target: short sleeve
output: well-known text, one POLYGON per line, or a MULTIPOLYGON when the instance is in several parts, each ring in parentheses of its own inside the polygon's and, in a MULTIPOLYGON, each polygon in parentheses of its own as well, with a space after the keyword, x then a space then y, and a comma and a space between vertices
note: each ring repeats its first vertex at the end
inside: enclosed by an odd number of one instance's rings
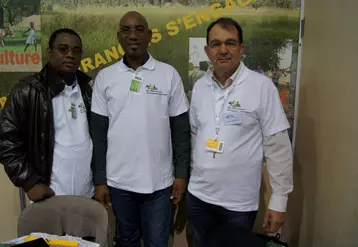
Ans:
POLYGON ((170 117, 174 117, 182 114, 188 111, 189 107, 188 99, 185 93, 184 88, 182 81, 178 72, 174 69, 173 77, 172 82, 172 88, 170 93, 169 108, 169 115, 170 117))
POLYGON ((195 84, 193 88, 191 97, 190 106, 189 110, 190 122, 192 133, 196 134, 198 126, 199 126, 197 118, 196 107, 196 96, 197 98, 196 90, 196 86, 199 84, 195 84))
MULTIPOLYGON (((277 89, 272 84, 272 87, 268 87, 268 89, 262 91, 261 99, 260 116, 260 124, 264 137, 270 136, 290 128, 290 125, 288 121, 281 102, 277 89)), ((271 83, 273 82, 268 82, 271 83)))
POLYGON ((104 116, 108 116, 108 112, 107 99, 105 89, 105 84, 104 86, 105 81, 103 80, 103 76, 101 72, 99 72, 96 77, 94 81, 92 98, 91 111, 97 114, 104 116))

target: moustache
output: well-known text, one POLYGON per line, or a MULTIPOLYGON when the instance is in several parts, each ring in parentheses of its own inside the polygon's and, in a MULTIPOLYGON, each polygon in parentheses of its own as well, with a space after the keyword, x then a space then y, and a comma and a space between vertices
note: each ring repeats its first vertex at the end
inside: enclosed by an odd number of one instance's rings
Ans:
POLYGON ((227 60, 231 59, 231 57, 217 57, 217 60, 227 60))

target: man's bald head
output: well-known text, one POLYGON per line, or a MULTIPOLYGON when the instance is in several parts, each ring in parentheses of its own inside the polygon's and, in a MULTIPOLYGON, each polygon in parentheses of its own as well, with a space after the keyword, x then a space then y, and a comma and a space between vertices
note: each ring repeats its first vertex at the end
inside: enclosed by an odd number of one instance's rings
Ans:
POLYGON ((148 23, 146 19, 143 15, 136 11, 129 11, 121 18, 119 26, 120 28, 124 25, 127 25, 128 23, 132 23, 134 22, 139 24, 140 23, 143 27, 148 28, 150 28, 149 27, 148 23))
POLYGON ((123 16, 120 21, 119 30, 117 33, 118 40, 122 47, 125 52, 126 56, 134 58, 134 57, 139 58, 143 57, 147 55, 147 50, 150 42, 152 38, 152 31, 148 27, 148 23, 145 17, 141 14, 135 11, 130 11, 123 16))

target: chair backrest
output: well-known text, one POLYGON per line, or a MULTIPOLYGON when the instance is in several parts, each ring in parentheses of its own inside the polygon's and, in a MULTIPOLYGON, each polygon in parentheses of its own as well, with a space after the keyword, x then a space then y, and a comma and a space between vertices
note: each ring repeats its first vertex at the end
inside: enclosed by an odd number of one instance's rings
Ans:
POLYGON ((55 196, 41 202, 33 203, 24 209, 18 221, 18 236, 21 237, 35 232, 39 232, 57 235, 61 235, 66 234, 78 237, 95 237, 95 242, 104 247, 108 246, 109 221, 107 211, 103 205, 96 201, 85 197, 71 196, 55 196))

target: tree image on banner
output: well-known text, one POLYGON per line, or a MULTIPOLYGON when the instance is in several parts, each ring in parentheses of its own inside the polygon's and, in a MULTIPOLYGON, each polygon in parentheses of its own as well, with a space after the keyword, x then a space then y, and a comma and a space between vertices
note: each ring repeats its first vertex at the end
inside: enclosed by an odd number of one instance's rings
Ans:
POLYGON ((260 67, 265 71, 272 70, 277 67, 279 67, 280 60, 279 53, 283 50, 287 43, 287 39, 276 37, 271 37, 266 40, 262 37, 253 37, 246 42, 245 49, 244 61, 247 66, 251 68, 255 68, 260 67))
POLYGON ((22 20, 23 18, 40 12, 40 0, 0 0, 0 28, 4 28, 4 23, 5 21, 9 24, 13 25, 16 20, 22 20), (6 16, 6 20, 5 20, 5 16, 6 16))
POLYGON ((276 7, 290 9, 297 8, 301 6, 301 1, 299 0, 255 0, 253 1, 252 2, 252 6, 256 9, 264 7, 276 7))

